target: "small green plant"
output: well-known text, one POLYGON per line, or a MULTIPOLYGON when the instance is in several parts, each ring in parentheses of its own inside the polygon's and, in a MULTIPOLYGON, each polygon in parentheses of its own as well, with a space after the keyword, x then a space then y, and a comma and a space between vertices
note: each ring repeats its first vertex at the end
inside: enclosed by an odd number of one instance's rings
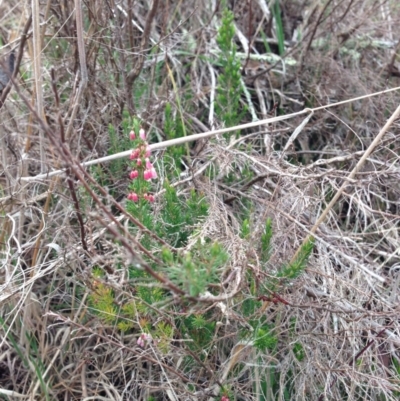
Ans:
POLYGON ((241 65, 239 60, 236 56, 236 46, 234 42, 235 28, 233 21, 234 17, 233 13, 227 9, 225 9, 222 16, 222 23, 217 36, 217 43, 221 52, 219 57, 218 62, 221 67, 221 72, 218 78, 218 84, 215 110, 220 119, 228 126, 233 126, 238 124, 242 117, 245 111, 240 111, 240 100, 242 92, 241 73, 241 65))
MULTIPOLYGON (((165 106, 164 115, 164 132, 167 140, 169 140, 185 136, 186 134, 183 128, 182 124, 182 120, 179 116, 175 117, 173 116, 171 104, 167 103, 165 106)), ((171 159, 172 160, 166 164, 171 167, 167 170, 170 176, 178 176, 180 172, 179 166, 181 158, 186 154, 186 150, 184 146, 179 146, 169 147, 166 152, 171 159)))
POLYGON ((192 351, 200 354, 201 355, 205 355, 209 349, 212 344, 212 340, 215 334, 216 324, 211 313, 204 314, 190 315, 187 317, 179 320, 177 323, 181 331, 183 336, 189 337, 192 341, 187 345, 192 351))
POLYGON ((265 225, 265 229, 263 234, 261 236, 261 261, 265 263, 266 262, 268 261, 271 255, 272 250, 271 246, 272 232, 272 222, 271 218, 268 218, 265 225))
POLYGON ((173 255, 167 248, 162 253, 164 262, 168 264, 168 274, 172 281, 185 291, 189 295, 194 297, 203 293, 210 284, 218 282, 218 278, 217 271, 224 266, 228 259, 228 255, 226 253, 218 243, 210 244, 209 243, 201 244, 199 240, 195 248, 190 252, 186 252, 182 254, 173 255))
POLYGON ((275 22, 278 45, 279 56, 283 56, 285 51, 284 36, 284 29, 282 20, 281 16, 281 12, 279 2, 279 0, 275 0, 272 7, 272 13, 274 17, 275 22))
POLYGON ((248 239, 251 233, 250 227, 250 223, 248 219, 244 219, 242 223, 241 232, 241 237, 245 239, 248 239))
POLYGON ((171 342, 173 338, 174 332, 174 331, 173 327, 169 324, 163 321, 160 322, 155 325, 155 329, 153 333, 153 337, 157 339, 157 345, 160 350, 164 353, 167 354, 170 349, 171 342))
MULTIPOLYGON (((131 145, 129 137, 123 134, 128 130, 129 124, 129 119, 124 119, 122 123, 122 132, 119 132, 113 125, 109 125, 109 130, 108 128, 109 136, 109 143, 108 154, 110 155, 118 153, 130 149, 131 145)), ((114 177, 119 176, 126 169, 128 162, 124 159, 117 159, 111 161, 109 165, 110 174, 107 178, 111 179, 114 177)))
MULTIPOLYGON (((182 196, 165 177, 162 195, 155 196, 152 192, 154 180, 159 176, 150 159, 151 155, 146 134, 138 120, 134 120, 129 136, 133 148, 130 158, 131 166, 127 210, 147 228, 152 231, 153 236, 133 225, 128 228, 146 249, 151 252, 154 258, 145 253, 141 255, 148 265, 164 277, 183 293, 179 302, 180 311, 190 310, 199 296, 219 294, 222 277, 231 258, 222 245, 207 238, 196 239, 199 224, 208 212, 208 205, 203 196, 194 189, 182 196), (160 245, 157 238, 162 239, 164 246, 160 245)), ((154 347, 167 356, 176 337, 187 339, 183 346, 190 352, 185 359, 184 370, 196 369, 199 361, 210 363, 209 358, 213 346, 220 343, 217 336, 218 330, 214 306, 205 313, 171 314, 176 313, 177 297, 137 265, 128 268, 128 277, 133 293, 117 294, 115 289, 110 287, 104 279, 103 270, 95 268, 93 272, 93 291, 89 299, 93 310, 104 323, 121 331, 137 334, 137 346, 141 348, 154 347), (166 316, 160 317, 160 309, 166 316)), ((245 280, 250 294, 244 298, 242 292, 237 293, 232 300, 238 314, 247 324, 237 334, 252 346, 257 354, 277 352, 279 338, 275 335, 276 328, 273 323, 267 321, 263 307, 267 301, 274 304, 281 303, 283 298, 279 295, 286 286, 303 272, 313 248, 313 241, 309 240, 300 250, 294 261, 285 264, 274 274, 256 276, 252 270, 245 273, 245 280)), ((252 202, 243 198, 240 214, 241 224, 239 235, 258 254, 257 259, 263 270, 267 269, 272 250, 273 227, 269 217, 260 236, 253 233, 252 202)), ((268 372, 268 380, 261 379, 261 392, 268 383, 272 384, 275 393, 280 373, 272 367, 268 372)), ((299 362, 305 357, 303 348, 294 335, 291 339, 293 353, 299 362)), ((165 125, 171 132, 176 126, 167 107, 165 125)), ((170 154, 173 158, 181 157, 182 153, 170 154)), ((220 399, 231 399, 225 392, 220 399)), ((168 136, 175 135, 169 131, 168 136)))
POLYGON ((310 256, 314 247, 314 238, 310 238, 305 244, 301 246, 297 256, 294 261, 284 266, 277 275, 276 278, 281 278, 287 280, 293 280, 297 278, 303 272, 306 267, 308 259, 310 256))
POLYGON ((165 180, 164 187, 165 191, 162 203, 162 207, 158 221, 155 225, 156 234, 167 240, 169 244, 174 247, 179 248, 186 244, 189 237, 193 232, 197 223, 208 213, 208 207, 204 198, 194 190, 191 191, 188 198, 184 198, 178 195, 175 188, 170 185, 168 180, 165 180))
POLYGON ((257 328, 254 333, 254 338, 253 342, 254 346, 255 347, 261 351, 263 351, 267 349, 272 349, 276 346, 278 341, 276 336, 272 334, 270 325, 264 324, 257 328))
MULTIPOLYGON (((189 237, 194 234, 198 223, 207 213, 208 207, 203 196, 192 190, 186 198, 179 196, 174 188, 165 180, 163 196, 158 201, 161 208, 157 216, 152 213, 155 196, 151 193, 152 181, 158 177, 156 170, 150 159, 150 150, 146 138, 147 136, 138 119, 133 119, 133 129, 128 133, 133 148, 130 158, 131 166, 127 210, 145 226, 173 248, 178 249, 187 244, 189 237)), ((170 295, 152 280, 142 269, 133 266, 128 269, 130 282, 135 283, 135 301, 126 297, 115 300, 116 294, 102 279, 104 274, 101 269, 93 269, 93 291, 90 297, 90 301, 93 308, 104 323, 114 325, 123 332, 133 329, 147 330, 154 338, 162 339, 158 342, 167 350, 167 339, 171 337, 168 327, 160 325, 152 328, 155 311, 151 306, 167 300, 170 295)), ((209 284, 217 282, 217 271, 227 262, 227 256, 218 244, 210 244, 208 240, 203 244, 198 243, 191 251, 173 252, 168 246, 158 250, 159 244, 151 235, 144 232, 141 236, 141 244, 155 254, 159 253, 165 265, 160 267, 145 255, 143 256, 155 270, 163 269, 163 274, 167 274, 171 280, 184 290, 190 296, 197 296, 208 288, 209 284)), ((137 232, 137 227, 132 227, 132 232, 137 232)))

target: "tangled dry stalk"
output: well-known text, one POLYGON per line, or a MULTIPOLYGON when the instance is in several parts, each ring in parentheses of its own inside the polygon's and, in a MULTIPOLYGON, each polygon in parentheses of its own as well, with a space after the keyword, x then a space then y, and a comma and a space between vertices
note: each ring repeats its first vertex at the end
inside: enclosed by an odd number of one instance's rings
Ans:
MULTIPOLYGON (((213 107, 221 68, 217 63, 216 33, 221 24, 221 1, 155 1, 140 0, 71 2, 26 3, 14 0, 0 3, 2 56, 16 51, 16 70, 1 95, 0 240, 0 397, 5 399, 50 400, 205 400, 220 399, 220 388, 228 387, 236 400, 397 400, 400 393, 399 255, 400 187, 398 116, 400 5, 391 0, 279 1, 284 30, 286 55, 272 58, 279 50, 278 28, 270 0, 227 1, 234 14, 238 52, 242 62, 243 104, 247 106, 246 127, 224 127, 213 107), (124 210, 128 180, 125 167, 111 171, 108 162, 118 157, 109 154, 111 125, 122 144, 123 122, 127 115, 138 114, 159 141, 154 144, 161 178, 157 196, 163 193, 162 181, 170 177, 163 161, 165 104, 171 103, 174 115, 180 116, 189 133, 207 132, 192 146, 179 180, 172 183, 184 196, 191 189, 204 193, 211 208, 186 248, 191 249, 198 238, 212 238, 222 243, 231 257, 229 265, 222 273, 219 291, 193 298, 190 312, 179 308, 180 289, 162 275, 152 276, 175 296, 175 305, 150 305, 160 321, 171 321, 171 314, 210 312, 218 328, 208 355, 194 355, 178 327, 167 351, 151 344, 145 349, 137 346, 138 333, 123 334, 111 325, 104 324, 88 307, 88 296, 95 290, 92 266, 102 266, 117 300, 137 297, 125 273, 128 265, 138 263, 152 274, 142 254, 148 252, 128 229, 130 223, 144 233, 147 229, 124 210), (262 279, 274 276, 283 263, 290 260, 310 233, 317 239, 306 272, 278 294, 285 302, 265 302, 253 318, 266 318, 279 341, 274 351, 261 352, 238 336, 239 330, 251 327, 241 314, 241 304, 252 296, 246 280, 248 273, 262 279), (251 245, 260 237, 267 216, 274 222, 273 250, 267 266, 263 266, 251 245), (243 203, 252 201, 251 236, 246 240, 240 236, 243 203), (219 133, 241 130, 237 139, 228 139, 219 133), (103 176, 114 176, 106 187, 98 184, 103 176), (222 179, 229 174, 234 178, 230 186, 222 179), (253 175, 249 180, 244 173, 248 168, 253 175), (188 356, 196 363, 188 367, 188 356)), ((162 247, 164 241, 150 233, 162 247)), ((131 318, 140 323, 140 315, 131 318)))

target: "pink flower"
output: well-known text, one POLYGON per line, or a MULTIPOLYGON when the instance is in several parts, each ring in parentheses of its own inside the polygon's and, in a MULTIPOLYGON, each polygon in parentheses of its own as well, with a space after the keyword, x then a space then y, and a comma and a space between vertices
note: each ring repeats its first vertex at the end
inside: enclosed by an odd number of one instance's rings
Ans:
POLYGON ((145 343, 141 336, 140 336, 137 341, 137 345, 138 345, 142 348, 144 348, 145 344, 145 343))
POLYGON ((153 195, 146 194, 142 197, 144 197, 144 199, 151 203, 152 203, 156 200, 155 199, 153 195))
POLYGON ((135 135, 134 131, 130 131, 130 132, 129 136, 131 140, 135 140, 136 139, 136 135, 135 135))
POLYGON ((141 348, 145 348, 144 347, 152 342, 152 336, 149 334, 142 333, 138 339, 137 342, 137 346, 138 344, 141 348))
POLYGON ((144 172, 144 178, 147 182, 148 181, 154 178, 154 179, 158 177, 156 170, 153 168, 149 168, 151 169, 146 169, 144 172))
POLYGON ((130 156, 130 160, 133 160, 138 159, 138 158, 140 154, 140 153, 139 149, 135 149, 133 150, 132 151, 132 152, 130 156))
POLYGON ((131 170, 129 177, 130 175, 130 179, 132 179, 132 180, 138 177, 139 173, 137 170, 133 170, 132 172, 131 170))
POLYGON ((147 158, 145 159, 146 165, 146 169, 151 169, 153 168, 153 164, 150 162, 149 158, 147 158))
POLYGON ((129 192, 128 199, 134 202, 137 202, 138 200, 139 199, 137 194, 133 192, 131 192, 130 194, 129 192))
POLYGON ((146 181, 150 180, 152 179, 152 175, 151 170, 146 170, 145 169, 144 174, 143 176, 146 181))
POLYGON ((151 152, 151 150, 147 143, 145 143, 139 147, 139 151, 141 155, 142 156, 146 157, 146 158, 150 156, 151 152))
POLYGON ((224 396, 221 397, 220 401, 230 401, 228 397, 224 395, 224 396))
POLYGON ((139 168, 142 164, 142 160, 141 159, 137 159, 137 165, 139 168))
POLYGON ((146 140, 146 134, 144 129, 142 127, 139 131, 139 135, 140 139, 145 140, 146 140))

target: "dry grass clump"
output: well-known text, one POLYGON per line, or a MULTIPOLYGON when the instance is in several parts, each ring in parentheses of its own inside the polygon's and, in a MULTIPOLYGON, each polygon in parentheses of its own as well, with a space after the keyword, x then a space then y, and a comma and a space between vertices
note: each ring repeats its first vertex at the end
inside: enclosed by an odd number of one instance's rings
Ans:
MULTIPOLYGON (((380 131, 399 105, 399 67, 400 5, 391 0, 291 1, 134 1, 46 2, 32 10, 25 3, 12 0, 0 4, 2 66, 12 50, 16 56, 16 69, 0 99, 1 128, 0 203, 0 398, 8 400, 223 400, 397 400, 400 393, 399 267, 400 185, 398 120, 380 131), (189 205, 193 192, 206 200, 209 211, 185 226, 175 228, 176 244, 168 243, 156 226, 149 230, 143 216, 134 216, 125 200, 129 186, 127 158, 117 158, 81 168, 79 164, 128 150, 131 116, 138 116, 152 139, 159 178, 154 184, 156 201, 148 213, 171 230, 164 200, 170 184, 189 205), (196 296, 185 290, 183 278, 170 273, 163 251, 207 259, 203 245, 218 242, 229 257, 215 269, 218 279, 196 296), (224 7, 234 12, 235 42, 241 73, 237 87, 220 86, 228 65, 217 38, 224 21, 224 7), (289 280, 278 276, 296 257, 311 233, 315 244, 308 259, 289 280), (263 260, 259 245, 268 218, 273 230, 268 261, 263 260), (229 124, 220 105, 229 94, 240 94, 229 124), (189 135, 218 129, 222 132, 192 141, 189 135), (189 137, 181 149, 167 141, 175 137, 189 137), (250 123, 229 134, 227 125, 250 123), (131 272, 140 267, 148 275, 133 278, 131 272), (126 329, 114 318, 122 315, 126 329), (206 338, 203 349, 194 348, 206 338), (97 306, 108 297, 107 307, 97 306), (178 246, 181 233, 188 235, 178 246), (379 143, 372 142, 381 131, 379 143), (61 168, 65 171, 44 176, 61 168)), ((184 214, 184 204, 176 207, 184 214)))

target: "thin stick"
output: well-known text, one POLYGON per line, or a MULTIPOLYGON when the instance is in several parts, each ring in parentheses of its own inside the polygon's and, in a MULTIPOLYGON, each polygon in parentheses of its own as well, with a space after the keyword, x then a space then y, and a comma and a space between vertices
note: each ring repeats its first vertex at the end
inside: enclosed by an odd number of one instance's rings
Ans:
MULTIPOLYGON (((156 150, 178 145, 197 140, 206 138, 233 131, 241 130, 290 119, 306 113, 311 113, 329 108, 338 106, 356 101, 381 95, 387 93, 400 90, 400 87, 394 88, 362 96, 331 104, 310 109, 308 108, 298 112, 281 116, 270 118, 231 127, 210 131, 202 133, 174 139, 150 145, 150 150, 156 150)), ((131 154, 131 150, 126 151, 89 161, 81 163, 81 167, 85 167, 113 160, 127 157, 131 154)), ((20 181, 33 181, 45 179, 60 174, 65 173, 65 169, 61 170, 57 170, 44 174, 40 174, 33 177, 21 177, 20 181)))
MULTIPOLYGON (((43 92, 41 64, 41 45, 40 22, 40 9, 38 0, 32 0, 32 8, 33 30, 33 61, 35 81, 36 103, 38 112, 41 118, 45 119, 44 113, 43 102, 43 92)), ((39 144, 40 154, 41 172, 43 173, 45 170, 45 160, 44 137, 44 133, 42 129, 39 129, 39 144)))
POLYGON ((75 0, 75 12, 76 24, 77 44, 79 57, 80 71, 80 77, 81 77, 77 94, 74 100, 74 104, 70 118, 69 123, 66 130, 66 137, 68 141, 71 137, 71 134, 78 110, 80 106, 82 97, 87 85, 88 79, 87 65, 86 62, 85 47, 83 35, 83 26, 82 7, 81 0, 75 0))

